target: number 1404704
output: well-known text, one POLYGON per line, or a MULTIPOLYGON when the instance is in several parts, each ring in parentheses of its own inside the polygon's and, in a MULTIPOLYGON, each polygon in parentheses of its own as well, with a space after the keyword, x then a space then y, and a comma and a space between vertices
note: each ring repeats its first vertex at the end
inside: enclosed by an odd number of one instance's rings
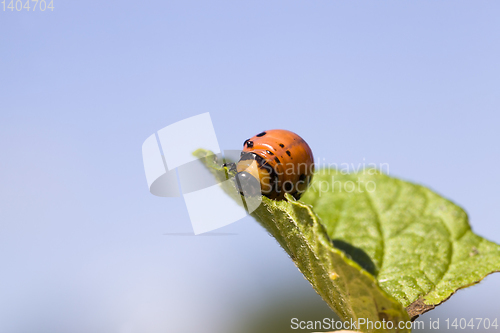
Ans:
POLYGON ((53 0, 48 1, 44 0, 4 0, 0 2, 2 5, 3 11, 9 11, 7 10, 14 11, 45 11, 48 9, 52 11, 54 10, 53 0))
POLYGON ((492 329, 497 330, 499 326, 497 322, 497 318, 490 319, 488 318, 473 318, 469 319, 461 318, 456 318, 453 320, 448 318, 444 321, 446 321, 447 329, 459 329, 466 330, 464 329, 471 330, 487 330, 492 329))

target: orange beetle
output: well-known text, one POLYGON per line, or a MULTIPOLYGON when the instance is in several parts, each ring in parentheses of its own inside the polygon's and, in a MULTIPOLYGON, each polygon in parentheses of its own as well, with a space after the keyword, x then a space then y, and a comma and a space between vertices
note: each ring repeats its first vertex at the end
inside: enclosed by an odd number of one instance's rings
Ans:
POLYGON ((260 187, 261 193, 271 199, 278 200, 284 199, 285 193, 289 193, 298 200, 308 187, 311 182, 314 170, 314 163, 312 151, 307 143, 299 136, 291 131, 274 129, 262 132, 244 142, 243 153, 242 151, 240 159, 236 164, 237 177, 240 193, 243 187, 248 194, 247 189, 252 187, 250 184, 257 179, 260 183, 260 187))

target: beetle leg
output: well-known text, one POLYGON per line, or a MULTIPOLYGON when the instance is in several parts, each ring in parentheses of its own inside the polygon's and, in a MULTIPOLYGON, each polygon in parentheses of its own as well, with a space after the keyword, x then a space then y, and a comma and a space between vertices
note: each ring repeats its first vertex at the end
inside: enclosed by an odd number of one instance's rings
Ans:
POLYGON ((224 163, 222 166, 227 168, 229 172, 235 172, 237 171, 236 167, 236 163, 224 163))

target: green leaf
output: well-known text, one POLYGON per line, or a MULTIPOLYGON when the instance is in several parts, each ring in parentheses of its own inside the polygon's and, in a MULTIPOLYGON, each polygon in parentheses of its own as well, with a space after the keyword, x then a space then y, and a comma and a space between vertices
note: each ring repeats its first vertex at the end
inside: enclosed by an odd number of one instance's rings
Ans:
MULTIPOLYGON (((324 169, 315 173, 311 187, 299 202, 287 195, 286 200, 276 201, 263 197, 261 205, 252 215, 278 242, 290 256, 305 277, 328 304, 343 320, 355 320, 362 318, 373 321, 389 320, 396 323, 414 318, 446 300, 457 290, 478 282, 487 275, 500 269, 500 247, 472 233, 466 214, 461 208, 424 187, 393 178, 371 169, 355 174, 347 174, 331 169, 324 169)), ((219 180, 227 179, 227 170, 206 151, 200 150, 194 153, 199 158, 210 156, 201 160, 219 180)), ((233 186, 224 189, 232 196, 240 195, 233 186)), ((359 327, 364 332, 378 331, 359 327)))
MULTIPOLYGON (((278 242, 285 250, 305 277, 333 310, 337 313, 342 320, 352 320, 356 321, 361 318, 374 321, 392 321, 396 323, 410 319, 401 304, 391 297, 379 287, 375 278, 347 256, 343 251, 334 247, 318 217, 309 205, 294 200, 291 196, 287 195, 286 200, 276 201, 263 197, 262 203, 252 215, 278 242)), ((204 150, 197 150, 194 154, 206 165, 219 181, 226 181, 224 169, 221 164, 211 153, 204 150)), ((224 188, 233 197, 237 192, 235 188, 224 188)), ((409 332, 404 330, 380 330, 390 332, 409 332)), ((378 330, 365 330, 369 332, 378 330)))
POLYGON ((312 206, 320 218, 335 246, 342 249, 363 267, 376 277, 381 288, 405 306, 410 315, 414 317, 445 301, 456 291, 481 281, 486 275, 500 270, 500 246, 478 236, 471 231, 467 215, 461 208, 427 188, 387 176, 372 169, 365 170, 357 174, 346 174, 336 170, 324 169, 316 173, 312 186, 301 199, 312 206))

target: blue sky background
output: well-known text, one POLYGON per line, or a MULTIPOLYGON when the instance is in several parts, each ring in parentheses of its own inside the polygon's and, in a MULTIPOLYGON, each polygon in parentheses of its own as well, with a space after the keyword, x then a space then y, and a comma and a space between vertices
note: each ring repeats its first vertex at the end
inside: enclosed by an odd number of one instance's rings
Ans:
MULTIPOLYGON (((277 325, 285 333, 290 319, 315 308, 316 314, 331 314, 278 245, 249 217, 219 231, 236 235, 223 236, 177 237, 163 234, 192 231, 182 198, 164 199, 152 196, 147 189, 141 157, 141 143, 153 132, 178 120, 209 111, 222 149, 238 149, 245 139, 265 129, 284 128, 297 132, 310 143, 316 158, 332 163, 390 163, 390 174, 428 186, 467 209, 475 232, 500 244, 499 204, 500 78, 500 3, 495 1, 207 1, 135 1, 71 2, 54 0, 54 12, 20 12, 0 11, 0 265, 0 331, 10 333, 149 332, 243 332, 262 317, 257 310, 272 305, 285 319, 277 325)), ((500 313, 500 274, 489 276, 482 284, 460 292, 421 319, 495 317, 500 313)))

